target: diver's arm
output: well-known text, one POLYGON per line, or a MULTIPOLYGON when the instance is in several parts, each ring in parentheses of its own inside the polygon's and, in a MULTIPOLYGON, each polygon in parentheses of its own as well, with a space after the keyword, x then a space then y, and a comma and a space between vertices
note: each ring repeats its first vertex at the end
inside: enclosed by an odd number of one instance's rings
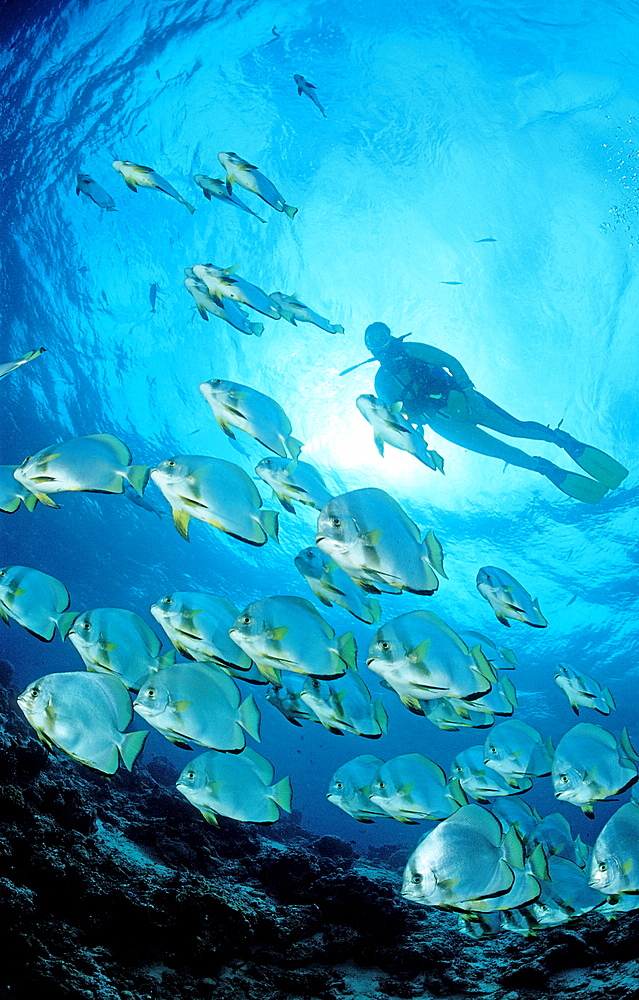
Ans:
POLYGON ((464 390, 474 386, 466 371, 457 359, 436 347, 418 342, 414 342, 405 345, 405 349, 408 354, 431 364, 435 364, 448 369, 457 383, 459 389, 464 390))

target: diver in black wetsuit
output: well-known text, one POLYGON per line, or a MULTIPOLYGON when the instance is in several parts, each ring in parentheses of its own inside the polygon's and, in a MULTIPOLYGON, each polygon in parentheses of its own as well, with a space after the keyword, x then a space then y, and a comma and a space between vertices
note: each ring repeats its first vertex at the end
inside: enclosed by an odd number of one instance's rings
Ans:
POLYGON ((394 338, 386 324, 377 322, 368 326, 365 333, 365 345, 381 366, 375 376, 375 392, 386 406, 401 400, 404 414, 415 425, 427 424, 443 438, 468 449, 541 474, 567 495, 588 503, 598 503, 608 490, 617 488, 629 471, 605 453, 580 442, 564 431, 535 422, 518 420, 475 389, 471 380, 459 361, 445 352, 424 343, 404 343, 404 338, 394 338), (483 426, 508 436, 551 442, 564 450, 591 478, 567 471, 538 456, 531 456, 486 432, 483 426))

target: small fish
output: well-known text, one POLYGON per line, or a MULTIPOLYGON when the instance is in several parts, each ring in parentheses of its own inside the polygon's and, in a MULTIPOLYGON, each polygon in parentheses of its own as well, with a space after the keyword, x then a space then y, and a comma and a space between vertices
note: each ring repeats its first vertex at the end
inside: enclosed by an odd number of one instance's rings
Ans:
POLYGON ((361 823, 371 823, 378 819, 390 817, 386 811, 373 803, 369 797, 371 781, 384 762, 381 758, 366 754, 352 759, 337 769, 331 779, 327 796, 327 800, 361 823))
POLYGON ((157 283, 153 283, 150 287, 149 294, 149 299, 151 307, 151 312, 154 313, 156 312, 156 307, 155 309, 157 299, 158 289, 157 283))
POLYGON ((403 876, 402 895, 413 902, 446 908, 463 909, 465 902, 488 898, 495 902, 495 898, 511 891, 515 881, 515 869, 524 869, 524 858, 522 845, 514 827, 505 834, 497 818, 479 805, 470 804, 462 807, 440 823, 423 838, 409 859, 403 876))
POLYGON ((594 817, 594 804, 627 789, 637 781, 638 773, 636 762, 639 758, 630 742, 627 732, 624 728, 619 739, 607 730, 589 723, 579 723, 567 732, 558 743, 552 763, 552 779, 555 795, 559 800, 569 802, 578 807, 590 818, 594 817))
POLYGON ((582 868, 586 866, 588 859, 588 849, 579 836, 574 838, 568 821, 561 813, 550 813, 539 819, 533 831, 529 833, 526 837, 529 848, 541 844, 547 856, 559 855, 577 864, 582 868))
POLYGON ((261 460, 255 468, 256 474, 266 483, 272 487, 275 496, 286 510, 292 513, 296 513, 292 500, 319 510, 331 499, 331 495, 318 471, 310 464, 285 458, 272 458, 268 457, 261 460))
POLYGON ((150 676, 140 689, 133 703, 134 710, 170 741, 183 748, 191 749, 191 744, 208 747, 223 752, 240 753, 246 745, 245 731, 255 740, 259 740, 260 713, 251 693, 243 701, 237 684, 223 669, 213 664, 192 661, 170 665, 150 676))
POLYGON ((260 288, 235 274, 235 268, 220 268, 208 262, 208 264, 197 264, 192 268, 193 276, 204 283, 213 299, 222 301, 229 299, 247 306, 277 321, 281 318, 281 314, 265 292, 260 288))
POLYGON ((300 696, 306 680, 306 675, 288 672, 279 686, 269 683, 265 698, 271 704, 293 725, 300 727, 304 721, 313 721, 319 724, 320 720, 312 710, 306 707, 300 696))
POLYGON ((488 693, 495 678, 493 669, 483 655, 478 645, 470 649, 444 621, 430 611, 418 610, 397 617, 387 622, 375 633, 368 650, 367 666, 381 677, 398 695, 405 706, 417 714, 425 714, 421 702, 444 698, 473 699, 488 693))
POLYGON ((429 449, 423 437, 401 412, 402 402, 397 402, 388 407, 373 395, 363 394, 356 398, 356 407, 373 428, 375 444, 379 453, 383 457, 385 443, 393 447, 411 454, 432 470, 444 473, 444 459, 435 451, 429 449))
POLYGON ((291 220, 299 210, 287 203, 269 179, 259 172, 256 166, 249 163, 233 152, 219 152, 218 159, 226 172, 226 184, 228 192, 232 193, 233 184, 237 183, 242 187, 255 194, 277 211, 285 213, 291 220))
POLYGON ((463 283, 459 281, 441 281, 439 282, 444 284, 451 285, 460 285, 463 283))
POLYGON ((503 625, 510 626, 508 619, 520 621, 537 628, 544 628, 548 624, 541 612, 538 600, 532 599, 530 595, 517 580, 504 570, 490 566, 484 566, 478 572, 476 582, 478 591, 488 602, 494 611, 497 618, 503 625))
POLYGON ((185 766, 176 784, 178 789, 209 823, 217 825, 217 814, 243 822, 272 823, 279 819, 281 809, 290 813, 292 793, 290 778, 285 777, 273 785, 274 769, 271 763, 248 747, 240 756, 221 755, 212 751, 201 754, 185 766))
POLYGON ((175 662, 175 653, 173 649, 161 654, 161 641, 139 615, 129 610, 117 608, 97 608, 77 616, 67 635, 82 658, 88 671, 113 674, 130 690, 137 691, 149 674, 175 662))
POLYGON ((444 820, 468 801, 464 795, 455 797, 455 793, 449 789, 445 773, 438 764, 419 753, 409 753, 394 757, 386 763, 381 765, 370 781, 370 799, 372 803, 385 811, 389 816, 403 823, 417 823, 424 820, 444 820))
POLYGON ((7 624, 11 617, 33 635, 48 643, 52 640, 56 629, 63 640, 66 636, 78 613, 68 611, 70 599, 67 589, 59 580, 37 569, 16 565, 0 568, 0 616, 7 624))
POLYGON ((199 385, 200 391, 213 410, 216 421, 227 436, 234 438, 232 426, 244 431, 271 451, 283 458, 290 456, 296 462, 303 444, 292 437, 290 420, 280 405, 270 397, 248 386, 230 381, 218 379, 212 379, 199 385))
POLYGON ((633 894, 636 907, 639 890, 639 804, 633 800, 624 804, 616 810, 603 827, 594 845, 589 871, 589 886, 611 897, 628 894, 633 894))
POLYGON ((331 334, 344 334, 344 328, 338 324, 332 324, 327 320, 320 316, 303 303, 294 297, 288 296, 281 292, 274 292, 269 296, 280 311, 282 316, 294 325, 298 322, 310 323, 331 334))
POLYGON ((40 356, 47 348, 42 347, 38 349, 29 351, 14 361, 0 364, 0 380, 18 368, 40 356))
POLYGON ((545 776, 551 773, 554 750, 549 739, 545 743, 537 730, 519 720, 508 720, 496 726, 487 737, 484 746, 484 761, 486 765, 501 774, 509 782, 516 782, 523 776, 545 776))
POLYGON ((387 730, 387 715, 381 699, 372 700, 370 691, 355 669, 351 669, 334 681, 319 680, 313 677, 308 677, 299 697, 315 714, 324 727, 333 733, 342 734, 346 731, 361 736, 374 739, 381 737, 387 730))
POLYGON ((298 96, 305 94, 310 98, 319 110, 324 118, 327 117, 324 109, 320 103, 315 92, 316 89, 314 84, 309 83, 301 74, 294 74, 294 78, 297 88, 298 96))
POLYGON ((293 562, 317 598, 326 606, 339 605, 355 617, 368 624, 376 624, 381 619, 381 609, 379 604, 374 598, 367 596, 337 564, 313 545, 299 552, 293 562))
POLYGON ((262 323, 252 323, 247 320, 245 311, 234 300, 211 294, 206 284, 195 276, 192 268, 185 268, 185 274, 184 285, 194 299, 199 314, 207 323, 209 313, 223 320, 244 334, 261 337, 264 327, 262 323))
POLYGON ((330 500, 320 512, 315 544, 341 567, 362 589, 372 593, 398 593, 405 590, 418 594, 433 594, 440 584, 433 567, 443 576, 443 552, 434 532, 429 532, 422 541, 418 528, 398 503, 383 490, 375 488, 363 488, 346 493, 330 500))
POLYGON ((26 458, 14 474, 16 479, 46 505, 52 507, 58 506, 49 495, 69 491, 120 493, 124 492, 124 480, 128 481, 139 494, 143 494, 149 475, 149 466, 131 465, 131 454, 127 446, 112 434, 94 434, 51 445, 26 458))
POLYGON ((156 514, 160 519, 164 517, 166 512, 162 510, 148 497, 144 494, 140 496, 126 479, 124 482, 124 494, 129 501, 140 508, 156 514))
POLYGON ((123 732, 134 718, 131 703, 126 687, 115 677, 81 672, 50 673, 29 684, 17 699, 20 709, 46 745, 57 747, 78 762, 108 775, 117 771, 121 759, 130 771, 148 735, 148 731, 123 732))
POLYGON ((276 26, 273 26, 271 32, 273 36, 266 44, 269 44, 277 40, 282 37, 278 31, 277 32, 276 26))
POLYGON ((165 193, 185 206, 191 214, 195 211, 195 207, 186 201, 165 179, 155 172, 153 168, 137 164, 130 161, 115 160, 112 164, 113 168, 122 175, 129 189, 136 193, 138 186, 147 188, 156 189, 165 193))
POLYGON ((272 511, 261 510, 262 500, 253 482, 243 469, 231 462, 207 456, 178 455, 162 462, 151 471, 151 477, 170 504, 175 526, 184 539, 188 540, 190 519, 195 518, 252 545, 263 546, 270 537, 277 542, 278 528, 278 514, 272 511))
POLYGON ((539 928, 556 927, 593 910, 601 905, 602 895, 588 885, 588 877, 581 867, 563 857, 553 855, 547 859, 548 879, 541 880, 541 893, 538 899, 527 907, 539 928))
POLYGON ((198 661, 211 661, 223 667, 230 667, 242 673, 250 671, 252 661, 229 637, 229 630, 238 615, 238 609, 227 599, 206 593, 194 592, 174 592, 162 598, 150 608, 151 613, 161 626, 181 656, 198 661))
POLYGON ((78 196, 82 193, 89 197, 95 204, 108 211, 116 211, 115 202, 111 196, 87 174, 77 173, 76 194, 78 196))
POLYGON ((491 237, 486 237, 488 238, 484 238, 477 240, 473 241, 477 243, 496 242, 496 239, 491 237))
POLYGON ((533 783, 530 779, 524 776, 520 776, 511 784, 499 773, 486 767, 484 760, 484 748, 482 744, 472 746, 461 752, 453 759, 450 770, 451 781, 456 778, 466 795, 482 803, 489 803, 492 798, 500 796, 508 796, 525 792, 531 788, 533 783))
POLYGON ((579 707, 586 707, 594 709, 604 715, 609 715, 616 707, 614 699, 608 688, 602 689, 600 684, 596 680, 585 674, 579 672, 566 664, 559 663, 554 678, 555 682, 565 694, 574 713, 579 715, 579 707))
POLYGON ((22 501, 29 511, 33 511, 38 501, 36 496, 24 487, 20 486, 14 475, 14 473, 18 466, 12 465, 2 465, 0 468, 0 510, 7 512, 14 512, 19 506, 22 501))
POLYGON ((212 197, 224 202, 235 206, 253 216, 263 223, 267 222, 252 210, 234 194, 228 192, 224 181, 206 176, 206 175, 197 174, 193 176, 195 181, 201 188, 204 196, 210 201, 212 197))
POLYGON ((352 632, 336 638, 334 630, 308 600, 292 596, 274 596, 251 602, 238 617, 229 631, 231 639, 239 645, 272 683, 279 684, 279 670, 308 674, 317 678, 330 679, 343 675, 349 667, 356 667, 356 646, 352 632))

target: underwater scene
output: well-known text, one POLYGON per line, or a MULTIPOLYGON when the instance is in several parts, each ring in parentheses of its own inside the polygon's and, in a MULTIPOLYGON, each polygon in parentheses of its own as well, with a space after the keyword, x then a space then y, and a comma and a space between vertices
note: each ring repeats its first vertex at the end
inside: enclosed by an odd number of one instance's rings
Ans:
POLYGON ((3 321, 0 334, 0 903, 5 949, 0 995, 123 1000, 377 1000, 401 998, 631 998, 639 996, 639 480, 635 459, 639 428, 639 3, 634 0, 437 0, 427 3, 144 0, 35 1, 1 7, 3 321))

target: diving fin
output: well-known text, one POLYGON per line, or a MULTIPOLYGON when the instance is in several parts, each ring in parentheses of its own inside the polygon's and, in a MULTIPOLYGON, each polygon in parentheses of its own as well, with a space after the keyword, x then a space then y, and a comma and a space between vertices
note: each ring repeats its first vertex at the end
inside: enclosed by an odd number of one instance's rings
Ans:
POLYGON ((539 460, 539 464, 536 470, 549 479, 556 487, 567 495, 583 502, 595 504, 601 501, 608 491, 608 487, 601 482, 578 474, 566 471, 545 460, 539 460))
POLYGON ((578 465, 591 476, 610 489, 616 489, 628 475, 628 470, 613 458, 600 450, 580 442, 568 435, 561 434, 561 439, 557 442, 578 465))

